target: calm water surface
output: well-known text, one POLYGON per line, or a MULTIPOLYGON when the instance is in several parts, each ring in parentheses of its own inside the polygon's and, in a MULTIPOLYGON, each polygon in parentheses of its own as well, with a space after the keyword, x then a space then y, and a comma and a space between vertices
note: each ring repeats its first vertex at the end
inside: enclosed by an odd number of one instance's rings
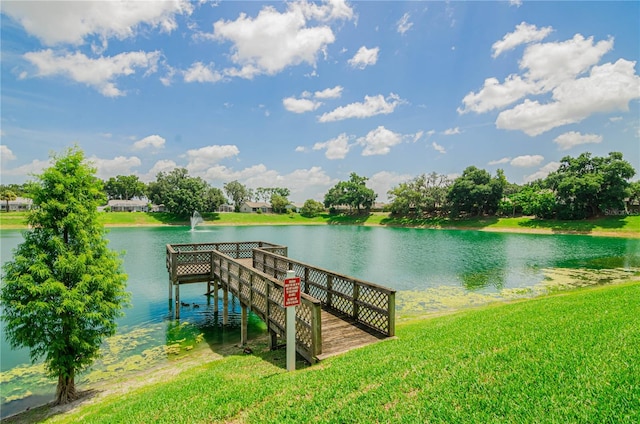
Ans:
MULTIPOLYGON (((181 300, 198 306, 181 309, 181 323, 171 321, 168 308, 168 276, 165 266, 165 244, 170 243, 190 243, 218 241, 265 241, 289 246, 289 257, 324 268, 394 288, 400 292, 427 292, 450 288, 473 294, 492 294, 533 287, 544 279, 544 270, 556 268, 591 269, 640 269, 640 240, 569 235, 534 235, 452 230, 404 229, 346 226, 249 226, 245 227, 204 227, 192 232, 187 227, 115 228, 108 235, 112 249, 124 252, 124 267, 129 277, 128 289, 132 294, 132 305, 119 320, 118 334, 103 347, 104 358, 79 380, 80 385, 106 379, 115 372, 138 371, 149 364, 157 364, 204 341, 214 352, 222 343, 238 343, 239 305, 232 301, 231 325, 225 328, 204 295, 205 284, 188 285, 181 288, 181 300)), ((30 405, 50 401, 55 386, 42 376, 42 367, 30 365, 27 351, 11 350, 3 336, 0 346, 2 416, 6 416, 30 405)), ((22 240, 21 231, 3 230, 0 234, 2 263, 11 259, 12 251, 22 240)), ((253 316, 250 327, 250 336, 264 332, 264 325, 253 316)))

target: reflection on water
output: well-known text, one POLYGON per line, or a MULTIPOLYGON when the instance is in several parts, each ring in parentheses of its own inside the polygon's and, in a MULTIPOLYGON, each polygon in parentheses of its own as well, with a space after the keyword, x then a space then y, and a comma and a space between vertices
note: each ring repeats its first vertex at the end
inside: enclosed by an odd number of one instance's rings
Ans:
MULTIPOLYGON (((350 226, 245 226, 241 227, 200 227, 192 232, 189 227, 117 228, 109 232, 110 248, 126 252, 123 257, 133 304, 118 321, 118 334, 104 343, 101 359, 77 379, 80 385, 103 381, 114 375, 145 369, 203 347, 214 351, 224 344, 240 342, 238 300, 230 301, 229 326, 223 327, 220 314, 213 313, 213 306, 204 294, 205 284, 190 284, 181 287, 181 300, 190 305, 181 309, 181 321, 172 321, 168 305, 168 276, 165 266, 165 247, 167 243, 217 242, 262 240, 288 246, 290 257, 324 268, 397 289, 398 316, 451 309, 508 298, 528 296, 549 288, 550 281, 587 281, 614 280, 603 274, 568 275, 588 270, 608 272, 616 268, 627 277, 640 270, 640 240, 569 235, 541 235, 398 228, 394 229, 350 226)), ((54 383, 45 376, 42 364, 30 365, 27 350, 11 350, 4 339, 0 342, 1 363, 0 387, 3 417, 30 404, 37 404, 53 397, 54 383)), ((20 230, 2 230, 0 234, 2 244, 1 257, 3 263, 11 258, 12 251, 22 239, 20 230)), ((250 315, 249 338, 265 333, 265 326, 257 317, 250 315)))

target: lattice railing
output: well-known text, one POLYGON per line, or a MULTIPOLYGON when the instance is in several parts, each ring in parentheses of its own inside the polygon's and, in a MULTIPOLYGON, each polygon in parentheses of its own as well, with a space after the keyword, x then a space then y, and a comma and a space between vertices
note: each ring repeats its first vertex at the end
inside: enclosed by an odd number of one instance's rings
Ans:
MULTIPOLYGON (((204 276, 212 279, 216 279, 247 306, 266 323, 269 330, 284 338, 286 337, 286 314, 283 305, 283 284, 280 280, 284 278, 286 271, 282 274, 282 264, 273 263, 275 267, 281 267, 276 274, 281 275, 279 279, 236 261, 235 259, 252 257, 254 249, 260 248, 286 255, 288 248, 263 242, 240 242, 236 243, 220 243, 167 245, 167 268, 174 283, 194 277, 204 276)), ((321 320, 321 302, 303 293, 301 297, 301 305, 296 308, 296 347, 298 352, 310 362, 315 362, 315 358, 322 353, 321 320)))
POLYGON ((301 291, 321 301, 324 307, 350 316, 358 322, 386 335, 395 336, 395 290, 344 275, 339 274, 306 264, 263 249, 254 249, 253 260, 253 267, 280 280, 285 278, 287 270, 293 270, 297 276, 301 278, 301 291))

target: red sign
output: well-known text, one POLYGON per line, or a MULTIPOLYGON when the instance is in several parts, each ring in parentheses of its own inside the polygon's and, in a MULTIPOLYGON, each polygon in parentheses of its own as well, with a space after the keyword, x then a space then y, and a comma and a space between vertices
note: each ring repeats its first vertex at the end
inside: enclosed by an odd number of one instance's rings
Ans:
POLYGON ((284 280, 284 307, 298 306, 301 302, 300 277, 296 277, 292 278, 288 278, 284 280))

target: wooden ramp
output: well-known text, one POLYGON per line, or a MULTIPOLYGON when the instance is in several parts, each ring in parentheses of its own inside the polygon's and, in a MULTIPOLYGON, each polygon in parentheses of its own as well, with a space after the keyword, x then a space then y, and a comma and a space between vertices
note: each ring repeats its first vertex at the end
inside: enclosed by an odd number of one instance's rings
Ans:
POLYGON ((322 353, 316 356, 319 361, 327 358, 347 352, 351 350, 369 345, 388 338, 388 336, 376 333, 357 323, 351 318, 347 316, 334 314, 323 310, 321 314, 322 326, 322 353))
POLYGON ((277 339, 286 336, 285 309, 283 305, 283 281, 289 270, 301 279, 301 304, 296 309, 296 351, 310 363, 395 336, 395 290, 309 265, 289 258, 287 247, 264 242, 232 242, 167 245, 167 268, 169 272, 169 299, 173 298, 172 287, 175 291, 176 318, 179 318, 179 288, 181 284, 207 282, 207 293, 215 295, 214 307, 217 308, 219 289, 223 290, 223 319, 227 316, 228 292, 240 300, 242 321, 241 344, 246 343, 247 314, 249 309, 266 323, 272 348, 278 345, 277 339))

